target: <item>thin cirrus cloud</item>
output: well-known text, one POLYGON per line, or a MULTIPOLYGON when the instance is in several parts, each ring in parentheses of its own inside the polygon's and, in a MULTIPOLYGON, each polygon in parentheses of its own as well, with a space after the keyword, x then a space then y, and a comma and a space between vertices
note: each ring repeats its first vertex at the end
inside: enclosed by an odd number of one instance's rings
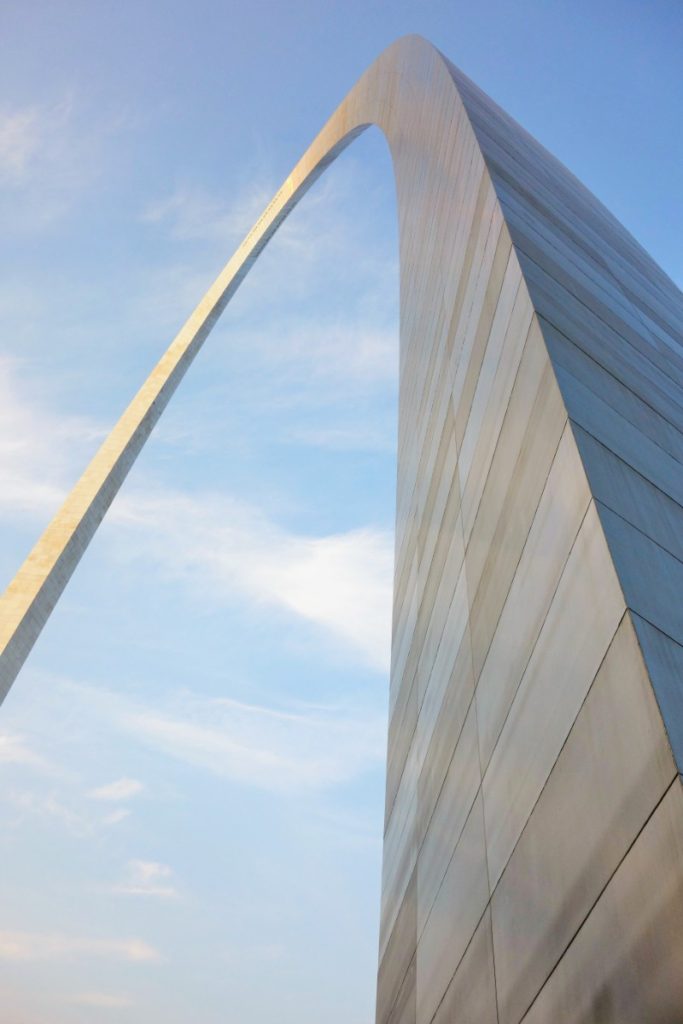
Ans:
MULTIPOLYGON (((275 195, 280 184, 256 171, 242 186, 228 194, 215 194, 200 186, 186 183, 175 187, 170 193, 150 201, 140 214, 140 220, 164 233, 170 241, 199 241, 237 247, 275 195)), ((343 204, 350 201, 356 182, 357 172, 355 163, 347 161, 334 175, 324 177, 304 199, 294 215, 290 215, 278 232, 278 241, 290 254, 298 256, 311 269, 320 261, 324 250, 337 251, 348 244, 353 235, 352 219, 344 216, 343 204)), ((226 261, 233 253, 225 251, 226 261)))
POLYGON ((272 194, 268 187, 251 184, 230 202, 209 192, 205 189, 186 185, 177 187, 169 194, 148 204, 139 216, 142 222, 159 228, 171 239, 177 241, 197 241, 236 245, 264 209, 272 194))
POLYGON ((30 932, 2 930, 0 934, 0 961, 24 962, 65 960, 99 958, 137 963, 157 963, 161 958, 159 951, 142 940, 135 938, 119 940, 75 936, 60 932, 30 932))
POLYGON ((120 823, 129 817, 130 817, 130 810, 126 808, 118 808, 104 815, 101 820, 103 825, 114 826, 120 823))
POLYGON ((320 627, 376 671, 386 672, 389 660, 393 541, 391 531, 368 527, 326 536, 308 536, 284 530, 248 504, 219 494, 189 494, 164 489, 123 495, 112 510, 112 518, 128 532, 118 557, 155 564, 167 575, 185 580, 205 601, 209 592, 214 600, 247 596, 258 606, 268 605, 285 610, 320 627))
MULTIPOLYGON (((65 682, 60 687, 70 702, 77 701, 84 716, 152 751, 234 783, 280 793, 292 794, 319 791, 354 781, 383 762, 386 726, 383 714, 341 704, 326 706, 297 705, 275 708, 225 699, 207 699, 184 693, 171 695, 160 705, 135 701, 113 692, 65 682)), ((142 862, 137 862, 138 878, 127 883, 141 887, 142 862)), ((168 886, 171 881, 148 878, 146 884, 168 886)))
POLYGON ((74 460, 93 447, 104 431, 85 418, 54 413, 34 394, 30 394, 17 361, 0 355, 0 515, 18 517, 43 517, 56 509, 66 493, 65 479, 74 460))
POLYGON ((25 766, 43 772, 50 772, 53 766, 41 755, 35 752, 27 742, 24 736, 3 730, 0 734, 0 764, 11 764, 25 766))
POLYGON ((130 1008, 134 1005, 132 1000, 126 996, 109 993, 99 992, 83 992, 75 995, 69 1001, 75 1005, 95 1008, 100 1009, 126 1009, 130 1008))
MULTIPOLYGON (((336 292, 343 288, 345 311, 349 304, 363 310, 363 321, 374 327, 390 325, 396 351, 398 298, 398 254, 387 255, 384 248, 369 241, 365 219, 354 206, 360 191, 365 196, 368 184, 360 175, 359 165, 347 159, 314 186, 277 232, 231 306, 226 318, 231 323, 236 316, 242 330, 244 314, 254 314, 265 331, 281 339, 282 315, 293 298, 301 321, 300 301, 305 295, 308 322, 320 326, 320 313, 315 295, 323 294, 333 267, 336 292), (277 330, 273 331, 266 310, 280 306, 277 330)), ((228 194, 215 194, 198 185, 183 185, 147 204, 139 221, 167 241, 169 248, 165 267, 161 265, 151 297, 154 310, 171 309, 186 317, 210 281, 205 279, 201 288, 194 284, 199 257, 214 274, 229 259, 272 199, 280 183, 257 173, 247 183, 228 194), (183 286, 178 261, 183 263, 182 271, 194 285, 192 297, 183 286), (185 265, 187 244, 192 242, 192 262, 185 265), (182 310, 177 303, 181 295, 185 304, 182 310), (162 288, 166 273, 169 287, 162 288)), ((378 205, 365 197, 369 210, 378 205)))
POLYGON ((85 838, 93 835, 94 823, 91 818, 82 813, 70 803, 61 798, 53 792, 39 793, 29 790, 9 790, 5 796, 5 801, 19 816, 21 821, 29 818, 38 819, 42 821, 51 820, 57 823, 74 837, 85 838))
POLYGON ((112 893, 124 895, 150 897, 161 899, 175 899, 178 895, 178 891, 174 883, 174 874, 172 868, 164 863, 135 859, 128 861, 124 880, 110 888, 112 893))
MULTIPOLYGON (((323 629, 377 671, 387 671, 389 650, 393 541, 391 531, 370 527, 324 536, 308 536, 284 530, 257 509, 225 494, 194 494, 159 488, 123 493, 112 508, 110 521, 118 526, 123 544, 118 544, 121 558, 155 565, 165 575, 183 580, 205 600, 208 586, 214 599, 227 600, 246 595, 258 606, 268 605, 283 609, 323 629)), ((22 395, 15 368, 8 360, 0 361, 0 391, 6 402, 0 404, 0 425, 12 423, 13 428, 0 435, 0 516, 22 518, 28 513, 39 519, 56 510, 65 490, 66 465, 53 458, 69 440, 78 453, 100 435, 99 427, 85 419, 57 416, 22 395)))
POLYGON ((128 800, 140 794, 144 788, 143 784, 139 780, 128 778, 122 778, 93 789, 90 793, 91 798, 96 800, 108 802, 116 802, 128 800))
POLYGON ((125 124, 125 117, 90 116, 73 91, 58 100, 16 107, 6 105, 0 109, 0 209, 4 230, 29 234, 49 228, 68 213, 103 168, 107 139, 120 133, 125 124))

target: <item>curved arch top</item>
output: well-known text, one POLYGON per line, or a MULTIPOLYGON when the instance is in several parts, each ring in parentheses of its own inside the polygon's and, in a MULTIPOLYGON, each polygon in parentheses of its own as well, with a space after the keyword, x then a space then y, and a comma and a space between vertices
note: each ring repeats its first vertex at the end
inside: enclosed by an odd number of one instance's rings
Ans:
MULTIPOLYGON (((215 280, 119 420, 0 600, 0 700, 5 696, 106 511, 174 391, 217 320, 270 238, 322 172, 356 136, 373 123, 384 132, 393 156, 399 195, 410 190, 412 200, 418 199, 406 178, 422 173, 422 164, 437 154, 424 135, 428 126, 434 139, 450 136, 457 95, 442 55, 420 37, 407 37, 390 46, 369 68, 317 136, 215 280)), ((404 220, 409 218, 407 201, 404 220)))
POLYGON ((322 171, 366 127, 377 124, 389 143, 396 181, 400 255, 400 354, 396 548, 377 1024, 504 1024, 676 1022, 683 1004, 683 676, 683 296, 632 237, 574 177, 426 41, 409 36, 388 48, 364 74, 310 146, 139 391, 0 600, 0 696, 4 697, 123 480, 197 351, 267 241, 322 171))

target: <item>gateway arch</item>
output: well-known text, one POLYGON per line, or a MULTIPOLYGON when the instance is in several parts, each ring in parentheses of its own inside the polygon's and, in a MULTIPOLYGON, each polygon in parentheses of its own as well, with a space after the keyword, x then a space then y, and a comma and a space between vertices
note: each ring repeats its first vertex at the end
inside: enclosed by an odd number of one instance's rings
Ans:
POLYGON ((324 168, 369 124, 382 129, 393 157, 399 216, 401 326, 395 582, 377 1010, 377 1024, 546 1024, 553 1022, 680 1024, 683 1014, 683 637, 683 296, 640 246, 574 177, 426 41, 410 36, 389 47, 366 72, 315 139, 128 407, 0 601, 0 692, 5 695, 123 480, 193 358, 264 245, 324 168))

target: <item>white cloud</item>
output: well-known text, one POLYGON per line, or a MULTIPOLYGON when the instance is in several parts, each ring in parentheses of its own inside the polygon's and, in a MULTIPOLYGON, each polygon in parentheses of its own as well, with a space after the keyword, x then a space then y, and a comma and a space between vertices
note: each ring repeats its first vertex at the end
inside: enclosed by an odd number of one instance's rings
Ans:
MULTIPOLYGON (((374 668, 386 672, 389 646, 393 543, 390 531, 370 526, 323 536, 304 535, 282 529, 263 513, 227 495, 184 494, 171 489, 132 493, 126 489, 109 516, 128 528, 125 541, 166 574, 185 580, 195 589, 206 588, 216 601, 243 597, 287 611, 318 626, 374 668)), ((302 324, 280 335, 273 331, 247 332, 239 343, 250 349, 258 365, 268 365, 270 383, 261 396, 267 406, 319 408, 333 403, 344 408, 348 396, 392 384, 396 375, 396 340, 393 330, 377 327, 364 328, 348 319, 322 325, 302 324)), ((103 435, 100 427, 84 419, 54 415, 28 395, 14 364, 0 360, 0 513, 7 516, 40 515, 56 510, 65 493, 65 483, 82 466, 78 455, 103 435)), ((292 274, 317 273, 324 259, 343 252, 342 263, 354 268, 363 262, 347 217, 340 216, 339 205, 353 182, 353 173, 320 183, 277 238, 291 258, 279 254, 285 288, 292 288, 292 274)), ((230 202, 181 188, 147 208, 144 216, 182 238, 198 237, 202 232, 242 234, 270 194, 270 189, 252 185, 230 202)), ((363 430, 356 417, 330 430, 299 424, 282 436, 333 449, 365 445, 384 448, 392 442, 375 430, 363 430)), ((30 162, 33 144, 16 145, 15 163, 30 162)))
POLYGON ((80 839, 92 837, 97 822, 89 816, 85 815, 73 805, 72 801, 66 800, 52 792, 36 792, 29 790, 8 790, 4 795, 5 802, 19 814, 19 821, 28 817, 56 822, 73 836, 80 839))
POLYGON ((20 185, 25 179, 33 161, 42 148, 44 132, 41 117, 38 108, 27 108, 22 110, 5 110, 0 112, 0 185, 20 185))
POLYGON ((143 896, 170 899, 177 897, 178 893, 173 882, 173 872, 169 865, 157 862, 134 859, 128 862, 124 881, 112 887, 111 891, 118 894, 143 896))
MULTIPOLYGON (((265 186, 251 183, 239 196, 230 201, 197 187, 179 186, 167 196, 152 202, 142 211, 141 221, 161 227, 173 239, 179 241, 193 240, 219 242, 226 247, 236 247, 266 206, 274 191, 265 186)), ((226 251, 226 259, 232 254, 226 251)))
POLYGON ((45 759, 30 748, 22 735, 1 731, 0 736, 0 763, 23 765, 43 771, 49 771, 51 767, 45 759))
POLYGON ((159 952, 148 944, 136 938, 120 940, 72 936, 65 933, 52 932, 44 933, 0 930, 0 960, 19 962, 27 961, 49 961, 67 959, 101 958, 139 963, 155 962, 161 959, 159 952))
POLYGON ((105 141, 111 136, 119 133, 125 121, 119 116, 111 117, 99 111, 96 116, 87 117, 85 107, 72 92, 56 101, 22 107, 0 107, 0 209, 4 231, 33 232, 43 230, 65 215, 98 175, 104 163, 103 154, 105 141))
MULTIPOLYGON (((109 518, 127 531, 117 550, 122 561, 135 558, 154 563, 166 574, 185 581, 220 601, 246 595, 257 603, 283 608, 323 628, 374 667, 385 672, 389 659, 393 542, 391 532, 370 527, 319 537, 286 532, 257 509, 222 494, 190 494, 162 489, 123 493, 114 504, 109 518)), ((81 451, 101 436, 102 430, 86 419, 51 414, 22 394, 14 364, 0 357, 0 515, 16 517, 28 514, 42 517, 58 508, 64 494, 63 478, 67 475, 65 449, 81 451)))
MULTIPOLYGON (((225 251, 226 261, 232 254, 227 248, 235 249, 260 217, 276 193, 279 183, 272 179, 266 179, 261 172, 248 177, 242 187, 229 193, 211 193, 206 188, 188 183, 176 186, 171 192, 151 202, 143 209, 140 220, 159 227, 169 238, 178 241, 219 242, 225 251)), ((319 259, 322 246, 337 246, 348 239, 350 226, 347 219, 338 225, 339 208, 354 186, 353 173, 337 169, 336 175, 323 178, 305 198, 304 202, 287 219, 277 233, 278 244, 307 263, 319 259), (336 231, 330 231, 327 221, 334 216, 336 231)))
POLYGON ((126 808, 119 808, 106 815, 101 819, 103 824, 109 826, 115 826, 130 816, 130 810, 126 808))
POLYGON ((66 494, 65 482, 74 459, 88 450, 103 436, 103 430, 85 418, 57 414, 47 410, 44 402, 30 396, 26 385, 21 379, 18 363, 0 354, 0 514, 22 517, 27 514, 43 517, 56 510, 66 494))
POLYGON ((184 694, 173 695, 162 706, 133 701, 111 692, 65 683, 68 692, 110 728, 121 732, 152 750, 235 783, 283 793, 320 790, 351 781, 383 762, 385 752, 386 722, 383 714, 341 704, 324 707, 302 705, 276 708, 223 699, 204 699, 184 694))
MULTIPOLYGON (((368 241, 368 228, 354 214, 359 185, 358 165, 347 157, 336 166, 333 175, 323 175, 284 222, 259 258, 259 269, 250 272, 249 283, 231 303, 230 320, 241 322, 245 313, 256 313, 259 324, 268 330, 264 309, 306 297, 308 312, 304 319, 318 324, 320 311, 315 307, 315 295, 323 292, 333 267, 336 283, 344 282, 369 326, 392 321, 395 352, 397 348, 398 253, 387 259, 386 252, 368 241)), ((175 263, 187 244, 193 242, 192 261, 184 269, 193 278, 199 254, 216 273, 231 256, 271 201, 280 183, 258 171, 230 193, 210 193, 203 187, 185 183, 147 204, 140 219, 161 232, 173 244, 169 282, 173 287, 178 268, 175 263)), ((176 289, 168 293, 168 301, 175 309, 176 289)), ((269 332, 277 337, 281 334, 281 316, 278 330, 269 332)), ((192 306, 202 293, 196 292, 192 306)), ((376 205, 366 198, 371 209, 376 205)), ((183 310, 188 315, 191 305, 183 310)))
POLYGON ((133 1004, 132 1000, 125 996, 118 995, 100 992, 83 992, 74 996, 70 1001, 77 1005, 105 1009, 123 1009, 130 1008, 133 1004))
POLYGON ((205 600, 208 592, 216 600, 246 596, 256 603, 282 608, 320 626, 376 670, 386 671, 389 661, 393 552, 392 532, 369 527, 320 537, 292 533, 280 528, 256 509, 234 499, 215 494, 191 495, 160 489, 156 492, 134 492, 122 496, 112 509, 112 519, 130 530, 118 549, 120 557, 156 563, 168 575, 188 581, 205 600))
POLYGON ((122 778, 91 790, 89 795, 95 800, 116 802, 127 800, 141 793, 144 788, 143 784, 138 780, 129 778, 122 778))

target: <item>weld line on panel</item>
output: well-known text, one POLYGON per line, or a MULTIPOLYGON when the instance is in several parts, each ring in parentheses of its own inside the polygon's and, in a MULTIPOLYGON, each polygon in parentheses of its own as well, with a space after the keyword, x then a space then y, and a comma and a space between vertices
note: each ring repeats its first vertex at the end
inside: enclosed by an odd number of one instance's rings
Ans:
MULTIPOLYGON (((566 568, 594 499, 588 484, 589 499, 565 559, 562 565, 537 634, 524 664, 506 713, 499 729, 488 760, 486 766, 487 771, 497 747, 513 706, 518 692, 524 678, 551 609, 558 589, 563 579, 566 568)), ((564 425, 556 451, 537 506, 528 531, 509 587, 492 635, 482 666, 482 673, 485 666, 504 610, 517 574, 517 570, 523 556, 534 523, 554 465, 558 450, 567 428, 568 420, 564 425)), ((481 673, 475 680, 475 696, 477 695, 481 673)))
POLYGON ((537 999, 543 991, 569 948, 574 942, 613 879, 661 804, 679 777, 677 770, 671 781, 666 787, 629 845, 581 921, 573 935, 564 948, 562 952, 547 975, 543 983, 522 1015, 519 1024, 527 1017, 537 999))
MULTIPOLYGON (((593 499, 597 507, 599 505, 606 509, 632 529, 637 532, 660 550, 668 555, 676 562, 683 567, 683 560, 679 556, 672 552, 658 541, 647 533, 641 528, 632 522, 606 502, 595 497, 593 499)), ((616 563, 613 561, 616 571, 616 563)))
POLYGON ((497 889, 505 873, 507 867, 526 830, 528 824, 544 792, 556 766, 574 730, 576 723, 591 692, 596 679, 599 674, 608 655, 615 637, 624 620, 629 615, 629 609, 626 607, 609 641, 591 682, 583 698, 566 736, 560 747, 556 756, 547 774, 542 786, 527 815, 523 826, 503 866, 493 891, 497 889))
MULTIPOLYGON (((482 671, 484 666, 499 623, 504 608, 517 573, 518 568, 539 508, 541 502, 547 486, 549 476, 552 469, 569 420, 567 415, 563 422, 558 441, 552 455, 550 462, 550 467, 547 474, 537 502, 533 510, 529 526, 524 537, 519 556, 516 562, 510 581, 510 583, 505 593, 501 610, 496 620, 489 644, 486 649, 482 663, 482 671)), ((511 479, 513 481, 522 450, 516 459, 511 479)), ((475 692, 479 680, 479 676, 475 675, 475 692)), ((481 581, 481 579, 473 598, 476 599, 481 581)), ((465 552, 465 566, 467 566, 467 549, 465 552)), ((500 522, 500 516, 498 522, 500 522)))
MULTIPOLYGON (((647 355, 635 346, 618 330, 613 326, 595 309, 578 296, 550 273, 531 256, 519 247, 524 256, 548 278, 556 285, 568 294, 575 301, 612 332, 642 355, 647 361, 652 363, 659 371, 666 375, 666 372, 660 367, 647 355)), ((651 347, 654 353, 665 359, 666 355, 669 354, 662 351, 647 337, 639 336, 640 340, 651 347)), ((680 369, 673 364, 668 370, 680 369)), ((632 333, 637 334, 634 328, 632 333)), ((673 382, 681 384, 678 380, 673 382)), ((525 278, 524 271, 522 271, 525 278)))
MULTIPOLYGON (((626 466, 648 484, 663 495, 680 508, 683 508, 680 501, 675 497, 660 484, 648 477, 621 454, 617 452, 576 419, 569 417, 569 421, 572 427, 577 427, 586 434, 598 444, 626 466)), ((600 498, 595 500, 601 500, 604 505, 608 504, 600 498)), ((581 455, 582 463, 585 465, 583 458, 581 455)))
MULTIPOLYGON (((681 427, 674 422, 658 408, 648 401, 644 394, 635 390, 629 383, 617 376, 615 372, 595 357, 594 353, 582 347, 579 340, 572 338, 555 323, 550 319, 550 315, 537 313, 539 320, 545 321, 550 327, 560 335, 565 342, 578 350, 583 356, 611 378, 621 387, 632 395, 673 429, 683 435, 681 427)), ((665 373, 645 355, 635 348, 613 328, 612 329, 622 343, 627 344, 665 378, 665 373)), ((600 394, 584 384, 589 390, 613 409, 615 408, 600 394)), ((564 371, 574 377, 579 383, 583 382, 565 366, 559 364, 564 371)), ((661 390, 655 381, 649 383, 661 390)), ((676 401, 673 397, 668 400, 675 405, 676 401)), ((672 383, 676 383, 672 378, 667 378, 672 383)), ((550 356, 554 368, 555 360, 550 356)), ((634 370, 638 369, 630 363, 634 370)))

